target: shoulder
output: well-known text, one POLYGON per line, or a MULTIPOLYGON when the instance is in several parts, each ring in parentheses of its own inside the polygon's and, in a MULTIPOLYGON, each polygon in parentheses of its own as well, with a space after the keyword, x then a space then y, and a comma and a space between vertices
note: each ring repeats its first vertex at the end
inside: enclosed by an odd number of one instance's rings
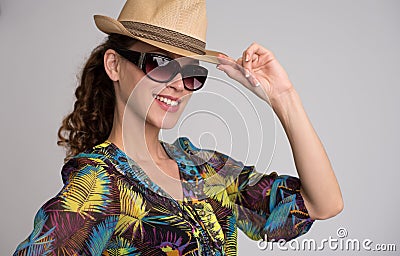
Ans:
POLYGON ((174 143, 179 144, 186 154, 195 156, 193 157, 201 160, 201 161, 206 163, 212 168, 217 171, 219 171, 223 169, 231 171, 234 169, 238 171, 251 166, 245 166, 245 164, 241 161, 233 158, 227 154, 221 151, 206 148, 202 148, 198 147, 187 137, 183 136, 178 138, 174 143))
POLYGON ((50 218, 58 219, 63 216, 69 215, 73 216, 78 215, 80 220, 88 218, 92 220, 99 218, 99 216, 110 214, 116 209, 118 209, 119 190, 118 189, 118 176, 114 175, 115 168, 103 153, 99 152, 96 146, 74 156, 63 165, 61 172, 64 185, 58 193, 44 204, 42 208, 50 218))
POLYGON ((188 155, 192 155, 197 157, 201 157, 203 159, 209 159, 213 158, 215 160, 222 160, 224 159, 219 159, 225 155, 217 151, 206 148, 201 148, 196 146, 188 137, 184 136, 181 137, 178 137, 173 144, 181 150, 186 154, 188 155))
POLYGON ((61 173, 64 184, 68 183, 73 177, 86 175, 97 176, 102 176, 107 175, 107 172, 115 168, 112 163, 110 153, 109 143, 103 142, 88 149, 74 156, 65 163, 62 168, 61 173))

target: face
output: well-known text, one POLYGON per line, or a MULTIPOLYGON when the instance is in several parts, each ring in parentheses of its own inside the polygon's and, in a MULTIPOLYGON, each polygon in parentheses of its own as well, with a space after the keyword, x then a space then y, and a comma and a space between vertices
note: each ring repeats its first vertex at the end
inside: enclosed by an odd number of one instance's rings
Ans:
MULTIPOLYGON (((127 118, 126 114, 132 115, 137 120, 142 120, 147 125, 151 125, 161 129, 169 129, 174 127, 188 102, 193 92, 186 89, 184 86, 181 75, 178 73, 170 82, 162 83, 151 80, 139 67, 116 53, 115 54, 118 63, 118 80, 116 83, 115 89, 118 107, 126 107, 124 118, 127 118)), ((181 56, 166 51, 151 45, 138 41, 129 49, 134 51, 150 53, 155 53, 169 57, 178 61, 181 66, 198 63, 196 60, 188 58, 180 58, 181 56)), ((156 72, 157 70, 151 71, 156 72)))

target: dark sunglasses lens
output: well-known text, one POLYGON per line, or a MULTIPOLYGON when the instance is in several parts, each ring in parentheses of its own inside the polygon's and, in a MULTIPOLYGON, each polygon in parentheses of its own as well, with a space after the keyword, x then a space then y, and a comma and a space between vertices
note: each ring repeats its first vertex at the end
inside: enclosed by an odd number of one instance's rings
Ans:
POLYGON ((197 65, 187 65, 183 67, 182 73, 183 81, 185 85, 188 90, 197 90, 201 88, 204 84, 207 78, 208 73, 207 69, 201 66, 197 65))
POLYGON ((179 71, 179 64, 176 62, 166 57, 155 55, 147 55, 145 61, 145 73, 147 74, 153 79, 159 82, 166 82, 170 81, 177 72, 178 69, 179 71))

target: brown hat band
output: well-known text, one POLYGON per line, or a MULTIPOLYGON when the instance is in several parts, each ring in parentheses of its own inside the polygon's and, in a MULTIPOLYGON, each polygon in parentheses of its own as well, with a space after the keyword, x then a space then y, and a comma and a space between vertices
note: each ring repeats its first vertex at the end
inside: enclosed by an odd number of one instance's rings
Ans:
POLYGON ((206 43, 200 40, 184 34, 175 31, 160 27, 144 23, 139 22, 127 21, 120 21, 121 24, 131 33, 135 36, 141 37, 152 40, 158 41, 164 43, 187 50, 201 55, 205 55, 205 49, 206 43))

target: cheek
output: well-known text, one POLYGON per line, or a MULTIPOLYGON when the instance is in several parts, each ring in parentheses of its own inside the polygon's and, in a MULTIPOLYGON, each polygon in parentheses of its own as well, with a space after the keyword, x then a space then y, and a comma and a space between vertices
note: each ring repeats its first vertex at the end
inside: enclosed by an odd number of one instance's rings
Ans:
POLYGON ((132 100, 130 99, 134 96, 131 95, 134 93, 136 93, 135 88, 135 83, 131 83, 133 82, 129 83, 128 83, 126 87, 125 87, 123 92, 124 96, 126 99, 127 100, 132 100))
POLYGON ((136 86, 140 80, 139 74, 135 74, 135 72, 130 70, 126 70, 125 72, 121 72, 119 85, 120 87, 120 97, 124 102, 126 104, 128 100, 132 100, 130 98, 131 94, 135 94, 139 93, 140 89, 140 88, 136 86))

